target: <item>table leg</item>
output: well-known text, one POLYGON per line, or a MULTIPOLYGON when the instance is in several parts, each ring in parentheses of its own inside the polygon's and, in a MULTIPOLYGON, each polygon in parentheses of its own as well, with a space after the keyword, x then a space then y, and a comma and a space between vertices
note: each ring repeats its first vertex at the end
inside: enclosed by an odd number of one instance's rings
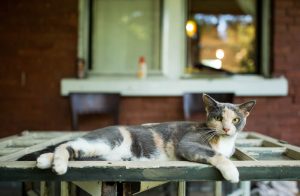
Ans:
POLYGON ((186 182, 185 181, 181 181, 179 182, 178 183, 178 196, 185 196, 186 194, 186 182))
POLYGON ((69 196, 69 183, 65 181, 62 181, 61 184, 61 196, 69 196))
POLYGON ((215 184, 215 196, 222 196, 222 181, 216 181, 215 184))

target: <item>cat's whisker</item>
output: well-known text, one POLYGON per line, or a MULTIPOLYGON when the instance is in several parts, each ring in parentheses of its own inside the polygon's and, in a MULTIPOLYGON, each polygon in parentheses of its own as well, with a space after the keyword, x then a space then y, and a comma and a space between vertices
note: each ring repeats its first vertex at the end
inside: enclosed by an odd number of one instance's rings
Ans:
POLYGON ((206 134, 205 139, 208 140, 212 135, 213 137, 214 133, 208 133, 210 134, 206 134))
POLYGON ((209 131, 211 132, 206 132, 203 136, 202 138, 201 136, 201 140, 206 143, 207 143, 216 135, 218 135, 214 132, 216 131, 209 131))
POLYGON ((212 134, 211 137, 210 136, 207 140, 209 141, 214 138, 217 134, 212 134))

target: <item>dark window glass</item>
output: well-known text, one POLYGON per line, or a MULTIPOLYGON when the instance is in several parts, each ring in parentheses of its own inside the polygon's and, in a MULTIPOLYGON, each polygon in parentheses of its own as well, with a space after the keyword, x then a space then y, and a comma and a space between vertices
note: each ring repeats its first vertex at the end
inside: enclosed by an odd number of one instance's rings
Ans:
POLYGON ((259 46, 257 34, 258 29, 257 16, 257 2, 254 0, 189 0, 188 7, 188 20, 186 25, 188 64, 186 71, 188 73, 213 73, 217 72, 238 73, 255 73, 259 70, 257 61, 258 55, 257 44, 259 46))

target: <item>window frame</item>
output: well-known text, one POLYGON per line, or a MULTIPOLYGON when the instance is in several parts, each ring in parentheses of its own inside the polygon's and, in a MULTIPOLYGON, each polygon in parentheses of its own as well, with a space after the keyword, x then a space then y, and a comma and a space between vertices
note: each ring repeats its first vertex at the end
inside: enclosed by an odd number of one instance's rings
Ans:
MULTIPOLYGON (((159 74, 168 78, 180 78, 185 75, 184 70, 187 63, 187 52, 185 28, 185 24, 187 17, 187 0, 163 0, 162 13, 162 26, 160 64, 161 70, 159 74)), ((91 41, 92 25, 91 0, 78 0, 79 4, 78 9, 79 13, 78 20, 79 18, 78 33, 78 50, 77 55, 78 59, 83 59, 86 63, 85 70, 89 75, 93 75, 91 56, 92 55, 91 48, 91 41)), ((260 13, 262 15, 259 27, 259 31, 261 39, 260 44, 260 48, 258 60, 260 70, 259 73, 253 75, 260 75, 266 77, 271 77, 271 61, 270 57, 272 44, 271 41, 271 10, 272 0, 263 0, 260 13)))

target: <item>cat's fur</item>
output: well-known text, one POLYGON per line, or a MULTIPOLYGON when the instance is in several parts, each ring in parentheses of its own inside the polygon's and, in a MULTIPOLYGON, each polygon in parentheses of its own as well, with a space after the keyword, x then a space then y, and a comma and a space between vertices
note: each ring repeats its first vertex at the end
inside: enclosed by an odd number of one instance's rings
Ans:
POLYGON ((209 163, 216 167, 222 174, 224 178, 232 182, 239 182, 239 172, 229 158, 234 152, 234 145, 238 132, 242 131, 246 123, 246 119, 255 104, 255 101, 250 101, 243 104, 237 105, 229 103, 219 103, 204 93, 203 99, 207 113, 207 119, 206 123, 190 122, 171 122, 150 124, 146 124, 138 126, 113 126, 100 129, 89 133, 78 139, 64 143, 58 146, 53 153, 45 153, 38 157, 37 162, 37 167, 43 169, 52 167, 53 171, 60 175, 67 173, 68 160, 72 159, 81 160, 89 159, 100 160, 117 161, 121 160, 128 161, 136 161, 159 160, 165 161, 170 160, 185 160, 204 163, 209 163))

